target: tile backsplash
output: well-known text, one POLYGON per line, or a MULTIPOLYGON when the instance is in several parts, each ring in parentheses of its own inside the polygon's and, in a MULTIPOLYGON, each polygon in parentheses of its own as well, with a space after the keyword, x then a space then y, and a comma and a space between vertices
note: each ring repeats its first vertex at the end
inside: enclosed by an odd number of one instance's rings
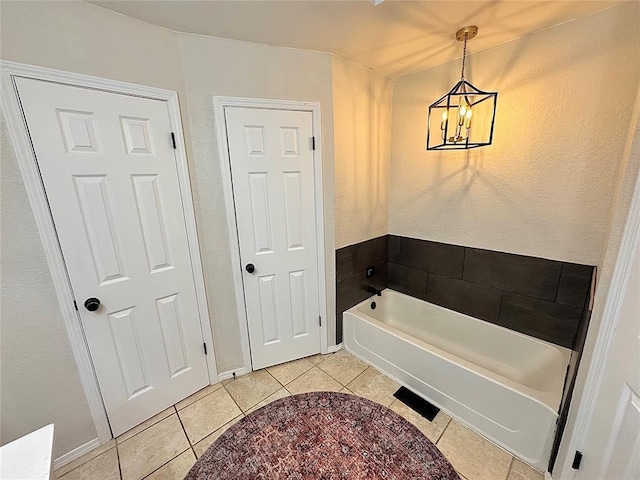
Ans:
POLYGON ((380 289, 387 288, 388 235, 383 236, 338 249, 336 253, 336 344, 342 343, 342 313, 372 295, 367 290, 368 285, 380 289), (375 266, 375 275, 367 280, 366 276, 366 268, 370 266, 375 266))
POLYGON ((446 244, 390 235, 388 242, 388 287, 395 290, 465 314, 569 348, 573 348, 584 310, 587 306, 594 267, 532 257, 446 244))

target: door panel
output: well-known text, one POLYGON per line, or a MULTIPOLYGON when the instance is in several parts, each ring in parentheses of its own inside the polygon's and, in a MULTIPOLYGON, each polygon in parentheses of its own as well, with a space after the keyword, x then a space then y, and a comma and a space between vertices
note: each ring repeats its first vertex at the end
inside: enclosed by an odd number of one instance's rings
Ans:
POLYGON ((72 287, 113 434, 118 435, 208 384, 208 375, 181 198, 166 102, 17 77, 16 84, 72 287), (93 313, 83 307, 84 299, 98 297, 102 303, 93 313))
POLYGON ((320 341, 315 203, 314 161, 312 146, 312 113, 308 112, 227 107, 225 113, 240 250, 243 267, 250 263, 255 265, 255 273, 250 273, 243 269, 245 295, 253 368, 258 369, 320 352, 320 341))
POLYGON ((640 397, 626 384, 622 393, 622 400, 617 417, 618 421, 614 426, 608 447, 610 451, 604 470, 604 478, 611 479, 631 480, 640 478, 640 397))
POLYGON ((150 273, 155 273, 165 269, 172 268, 167 241, 166 226, 163 213, 163 209, 160 202, 159 181, 157 175, 134 175, 132 178, 136 201, 136 206, 142 229, 144 244, 150 273))
POLYGON ((149 387, 149 373, 146 363, 141 342, 140 325, 134 308, 128 308, 118 312, 109 313, 108 318, 112 342, 116 349, 118 363, 126 390, 128 399, 149 387))

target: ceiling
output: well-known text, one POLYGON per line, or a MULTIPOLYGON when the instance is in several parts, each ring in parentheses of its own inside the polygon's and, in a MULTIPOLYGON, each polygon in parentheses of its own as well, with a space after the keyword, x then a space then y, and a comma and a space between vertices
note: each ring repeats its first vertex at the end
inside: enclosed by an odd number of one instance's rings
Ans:
POLYGON ((370 0, 340 1, 307 1, 303 0, 267 1, 120 0, 88 0, 94 4, 116 12, 176 31, 222 37, 261 43, 334 53, 393 78, 422 70, 461 57, 461 46, 455 39, 456 29, 473 23, 479 27, 479 36, 469 44, 469 52, 481 50, 545 28, 565 22, 617 4, 621 0, 593 1, 529 1, 525 0, 463 1, 448 0, 420 1, 387 0, 375 7, 370 0))

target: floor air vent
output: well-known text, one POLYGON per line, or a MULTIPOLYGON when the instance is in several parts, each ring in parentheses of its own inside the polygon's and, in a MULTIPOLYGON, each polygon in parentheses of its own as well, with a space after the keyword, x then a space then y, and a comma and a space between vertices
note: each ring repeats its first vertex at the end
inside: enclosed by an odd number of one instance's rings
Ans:
POLYGON ((400 387, 394 394, 394 397, 430 421, 434 419, 440 410, 439 408, 425 400, 421 397, 404 387, 400 387))

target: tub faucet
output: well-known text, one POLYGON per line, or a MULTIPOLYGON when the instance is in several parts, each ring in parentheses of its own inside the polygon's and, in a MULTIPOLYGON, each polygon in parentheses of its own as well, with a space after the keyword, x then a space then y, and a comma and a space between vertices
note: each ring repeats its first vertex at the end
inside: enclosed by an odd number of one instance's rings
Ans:
POLYGON ((367 288, 367 292, 377 294, 375 295, 380 296, 382 295, 382 291, 372 286, 368 286, 367 288))

